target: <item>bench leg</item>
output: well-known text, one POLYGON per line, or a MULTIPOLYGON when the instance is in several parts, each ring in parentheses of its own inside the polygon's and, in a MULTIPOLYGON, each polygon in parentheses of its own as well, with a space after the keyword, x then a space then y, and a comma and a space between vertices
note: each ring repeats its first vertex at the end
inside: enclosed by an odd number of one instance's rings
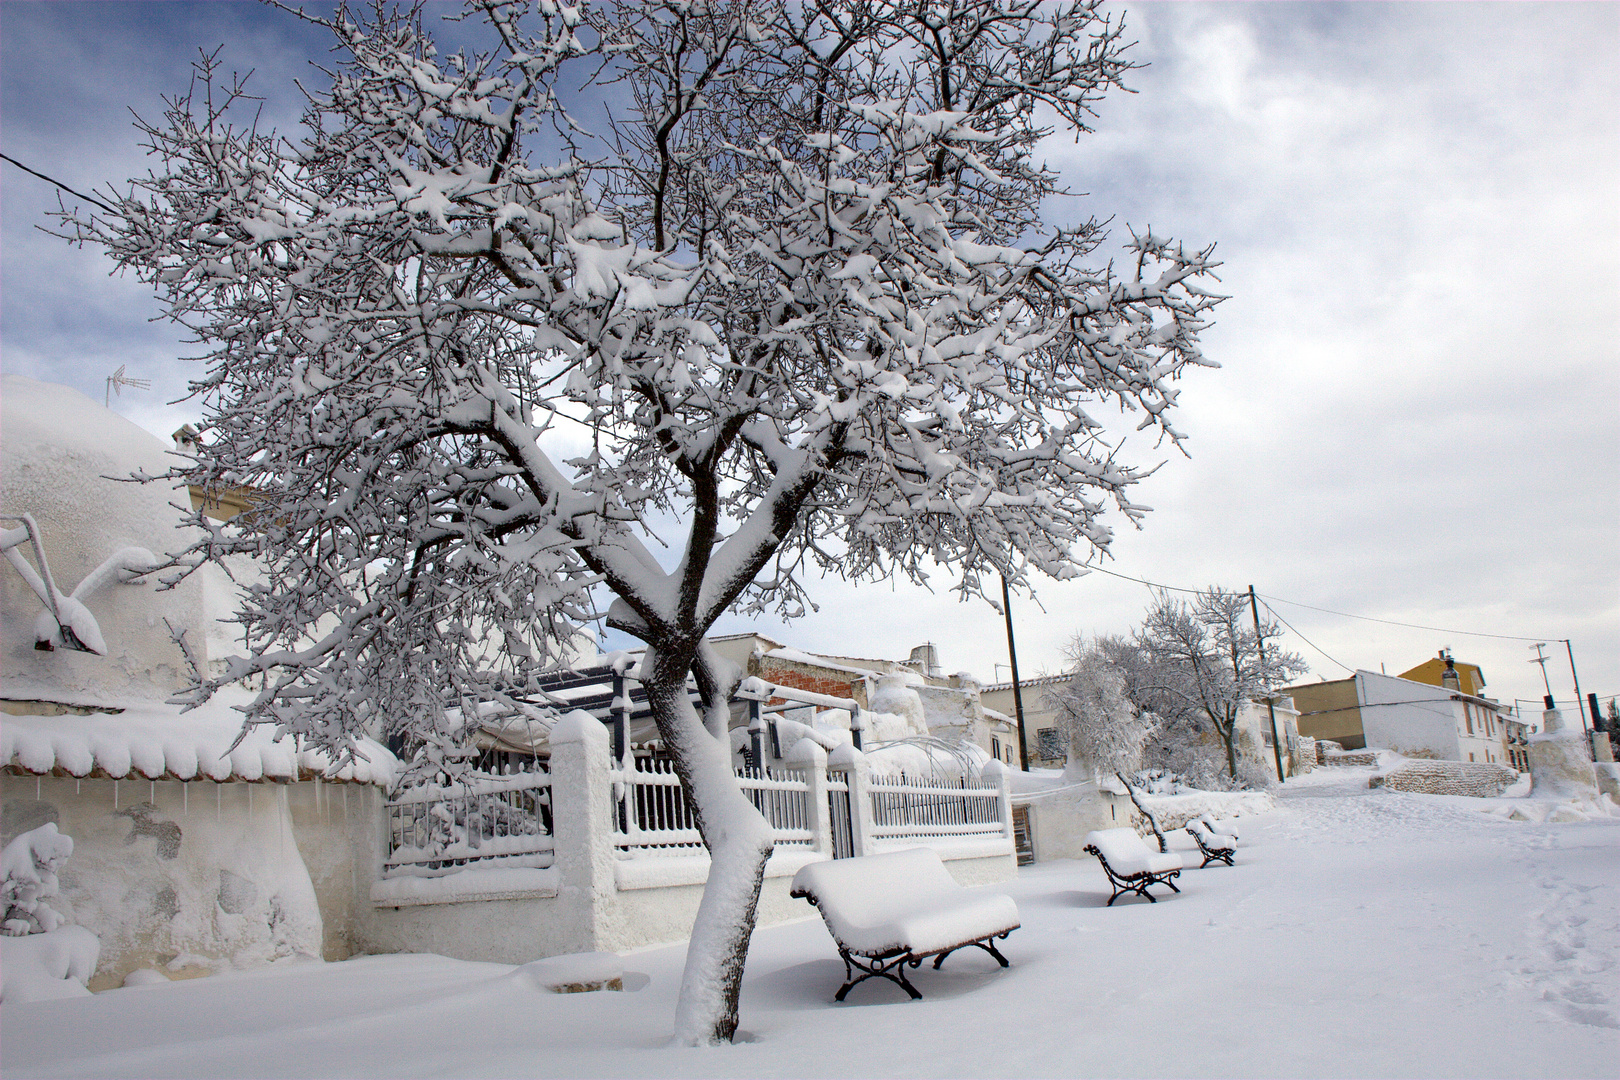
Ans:
POLYGON ((835 995, 835 1002, 842 1002, 853 987, 872 977, 881 977, 895 983, 907 992, 912 1000, 920 1000, 922 996, 905 976, 904 965, 909 958, 914 967, 921 963, 920 958, 912 958, 908 952, 888 961, 858 957, 841 948, 840 953, 846 964, 846 976, 852 974, 852 969, 862 972, 859 976, 846 982, 835 995))
MULTIPOLYGON (((946 957, 961 948, 972 946, 980 947, 991 954, 999 963, 1002 968, 1010 967, 1009 961, 995 948, 993 942, 996 938, 1005 939, 1011 931, 1007 931, 983 940, 966 943, 961 946, 937 954, 932 966, 935 970, 939 970, 946 957)), ((911 966, 915 967, 921 961, 917 961, 911 966)))

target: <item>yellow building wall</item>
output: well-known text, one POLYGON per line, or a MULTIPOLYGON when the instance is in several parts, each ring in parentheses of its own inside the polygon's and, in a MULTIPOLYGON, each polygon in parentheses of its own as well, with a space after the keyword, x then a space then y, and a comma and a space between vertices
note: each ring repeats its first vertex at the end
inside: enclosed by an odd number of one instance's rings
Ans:
MULTIPOLYGON (((1445 668, 1444 661, 1438 658, 1432 658, 1417 666, 1401 674, 1397 677, 1436 686, 1444 686, 1442 679, 1445 668)), ((1459 676, 1459 688, 1463 693, 1478 697, 1483 696, 1485 681, 1481 669, 1476 665, 1453 661, 1459 676)))
POLYGON ((1350 678, 1287 688, 1284 692, 1293 698, 1294 707, 1299 713, 1297 723, 1299 734, 1309 738, 1333 740, 1348 749, 1361 749, 1366 745, 1354 679, 1350 678))

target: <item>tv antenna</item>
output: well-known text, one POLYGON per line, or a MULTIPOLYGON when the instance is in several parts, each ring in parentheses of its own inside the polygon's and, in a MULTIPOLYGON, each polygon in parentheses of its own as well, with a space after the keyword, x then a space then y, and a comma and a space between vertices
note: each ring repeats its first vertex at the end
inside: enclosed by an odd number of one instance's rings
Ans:
POLYGON ((1550 703, 1553 697, 1547 677, 1545 667, 1548 658, 1541 653, 1546 644, 1539 642, 1532 646, 1537 652, 1537 657, 1527 662, 1536 663, 1540 665, 1546 691, 1546 700, 1550 703))
POLYGON ((117 392, 121 397, 121 388, 126 387, 143 390, 151 390, 151 380, 131 377, 125 374, 127 365, 120 365, 118 369, 106 379, 106 392, 105 405, 110 408, 110 398, 117 392))

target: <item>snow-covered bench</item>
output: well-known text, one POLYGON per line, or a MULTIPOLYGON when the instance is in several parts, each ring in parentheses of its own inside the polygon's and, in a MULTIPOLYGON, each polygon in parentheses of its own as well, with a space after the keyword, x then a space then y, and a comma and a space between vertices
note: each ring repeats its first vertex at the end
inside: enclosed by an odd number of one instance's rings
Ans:
POLYGON ((1236 832, 1218 829, 1207 814, 1189 822, 1185 829, 1193 837, 1203 857, 1200 869, 1206 867, 1212 862, 1221 860, 1231 867, 1238 841, 1236 832))
POLYGON ((1133 892, 1156 903, 1156 899, 1147 890, 1151 884, 1165 884, 1179 894, 1179 889, 1173 882, 1183 868, 1180 855, 1152 851, 1132 828, 1122 827, 1091 832, 1086 837, 1085 851, 1098 858, 1114 891, 1109 900, 1107 906, 1124 893, 1133 892))
POLYGON ((914 848, 896 852, 808 864, 795 873, 790 895, 807 899, 819 909, 846 965, 846 981, 834 997, 841 1002, 852 987, 873 976, 886 978, 905 989, 913 1000, 922 996, 906 978, 904 964, 917 969, 925 958, 933 956, 936 971, 949 953, 972 944, 984 949, 1005 968, 1009 963, 992 943, 1020 926, 1016 905, 1009 896, 965 889, 953 879, 936 852, 927 848, 914 848))

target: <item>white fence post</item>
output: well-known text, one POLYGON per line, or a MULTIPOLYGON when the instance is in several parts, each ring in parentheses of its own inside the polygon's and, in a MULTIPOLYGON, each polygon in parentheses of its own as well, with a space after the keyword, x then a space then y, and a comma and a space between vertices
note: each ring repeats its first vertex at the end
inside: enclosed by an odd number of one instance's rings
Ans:
POLYGON ((869 785, 870 765, 864 753, 848 743, 837 747, 829 757, 829 768, 841 770, 844 774, 848 788, 852 854, 857 857, 873 853, 871 792, 869 785))
POLYGON ((828 755, 825 749, 809 738, 803 738, 788 754, 786 760, 790 766, 804 770, 808 793, 807 823, 813 836, 812 850, 830 858, 833 854, 832 819, 827 786, 828 755))
POLYGON ((602 940, 607 907, 615 900, 612 783, 609 770, 609 735, 605 726, 590 714, 577 710, 559 719, 550 734, 554 848, 554 862, 559 874, 558 901, 576 909, 574 931, 578 935, 572 951, 595 951, 602 940))

